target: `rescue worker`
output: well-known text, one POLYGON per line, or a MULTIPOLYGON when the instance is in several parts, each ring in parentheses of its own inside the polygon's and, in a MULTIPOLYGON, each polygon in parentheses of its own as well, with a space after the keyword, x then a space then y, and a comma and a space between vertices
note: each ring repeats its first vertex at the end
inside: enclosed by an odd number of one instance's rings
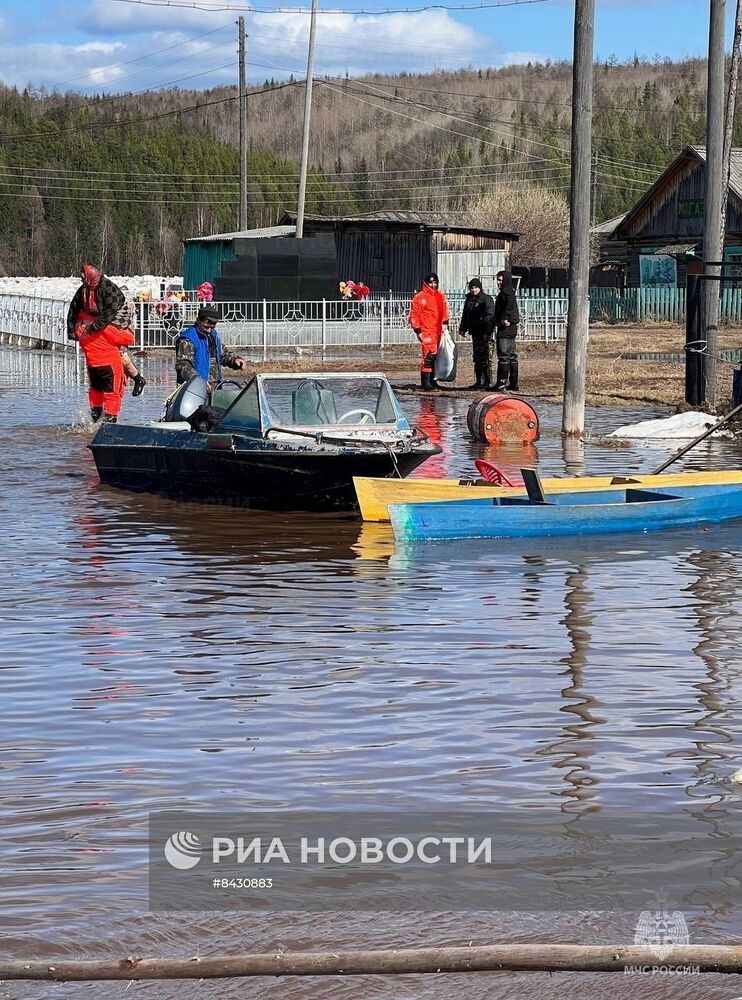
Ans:
MULTIPOLYGON (((82 265, 81 272, 82 283, 73 297, 67 315, 67 336, 69 340, 79 340, 78 334, 83 328, 90 333, 99 332, 111 324, 115 325, 119 312, 126 306, 126 299, 120 288, 95 267, 87 263, 82 265)), ((139 396, 146 382, 125 350, 122 354, 123 369, 127 377, 134 380, 133 395, 139 396)))
POLYGON ((78 325, 77 338, 86 360, 89 382, 89 394, 90 412, 92 419, 115 423, 119 414, 127 380, 124 370, 120 348, 132 345, 135 339, 131 330, 122 330, 110 323, 101 330, 92 331, 92 323, 78 325))
POLYGON ((438 385, 434 378, 435 359, 444 329, 449 327, 449 310, 446 297, 439 289, 439 279, 437 273, 431 272, 425 278, 422 289, 412 300, 408 323, 413 329, 421 347, 421 389, 426 390, 437 389, 438 385))
POLYGON ((483 291, 481 280, 473 277, 468 284, 469 291, 465 299, 458 333, 471 336, 475 383, 467 388, 484 390, 489 389, 491 381, 491 361, 495 323, 495 304, 493 298, 483 291))
POLYGON ((498 363, 497 370, 497 381, 493 388, 497 392, 518 390, 518 358, 515 344, 520 316, 515 294, 510 276, 506 271, 501 271, 495 276, 499 291, 495 301, 495 316, 496 346, 498 363))
POLYGON ((247 366, 244 358, 223 348, 216 328, 219 317, 218 309, 212 305, 205 304, 199 308, 195 324, 181 332, 176 341, 176 373, 178 386, 187 381, 194 375, 198 374, 208 381, 210 390, 221 378, 221 365, 244 371, 247 366))

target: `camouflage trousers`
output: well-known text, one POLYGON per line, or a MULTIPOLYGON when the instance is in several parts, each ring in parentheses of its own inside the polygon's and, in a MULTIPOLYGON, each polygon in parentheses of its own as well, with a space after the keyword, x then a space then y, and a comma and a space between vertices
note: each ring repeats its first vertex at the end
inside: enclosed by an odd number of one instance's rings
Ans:
POLYGON ((472 344, 473 360, 475 375, 485 374, 488 384, 491 380, 491 373, 492 359, 494 351, 494 342, 485 334, 472 334, 472 344))

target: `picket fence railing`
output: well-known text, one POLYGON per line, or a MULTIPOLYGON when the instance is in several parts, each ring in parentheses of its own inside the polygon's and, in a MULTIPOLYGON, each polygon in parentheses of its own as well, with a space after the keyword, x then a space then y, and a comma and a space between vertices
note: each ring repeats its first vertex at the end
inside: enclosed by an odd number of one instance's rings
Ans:
MULTIPOLYGON (((627 323, 665 322, 680 324, 685 323, 686 293, 685 288, 655 287, 621 289, 596 287, 590 290, 590 322, 627 323)), ((720 321, 727 325, 742 326, 742 288, 727 287, 722 289, 720 301, 720 321)), ((526 290, 520 294, 532 298, 540 298, 546 295, 568 298, 568 289, 526 290)))
MULTIPOLYGON (((265 357, 272 352, 296 348, 325 349, 347 346, 381 347, 414 343, 414 335, 407 322, 411 299, 374 297, 361 302, 331 300, 299 301, 218 302, 221 319, 218 327, 225 345, 262 352, 265 357)), ((685 322, 685 289, 653 288, 628 289, 594 288, 590 292, 590 321, 612 323, 685 322)), ((57 347, 71 346, 66 337, 67 301, 0 293, 0 335, 57 347)), ((137 303, 136 318, 137 347, 144 349, 170 348, 181 330, 194 322, 199 304, 189 292, 184 302, 151 301, 137 303)), ((559 341, 565 339, 569 296, 567 289, 524 290, 518 294, 522 320, 518 336, 525 341, 559 341)), ((721 297, 721 323, 742 326, 742 288, 724 288, 721 297)), ((462 307, 463 295, 448 295, 454 330, 462 307)))
MULTIPOLYGON (((220 314, 219 331, 224 344, 235 348, 262 352, 265 357, 274 351, 302 348, 322 350, 338 347, 356 346, 374 348, 415 343, 415 336, 408 323, 410 298, 373 298, 361 302, 332 300, 296 301, 216 302, 220 314)), ((17 295, 0 295, 0 333, 52 346, 70 346, 66 333, 67 302, 17 295)), ((200 303, 189 298, 178 302, 154 301, 137 303, 135 323, 136 347, 143 349, 171 348, 180 332, 195 321, 200 303)), ((519 335, 522 340, 551 341, 565 339, 568 300, 562 296, 522 301, 522 319, 519 335)), ((451 296, 452 331, 457 328, 464 296, 451 296)))

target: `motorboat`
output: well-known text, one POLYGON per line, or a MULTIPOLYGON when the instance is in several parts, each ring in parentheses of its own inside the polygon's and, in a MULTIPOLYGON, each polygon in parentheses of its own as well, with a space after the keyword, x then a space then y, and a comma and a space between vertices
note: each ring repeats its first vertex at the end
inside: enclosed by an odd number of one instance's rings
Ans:
POLYGON ((178 498, 277 510, 351 510, 357 506, 353 477, 404 477, 441 449, 409 423, 385 375, 375 373, 256 374, 245 383, 221 382, 213 389, 198 375, 180 387, 167 402, 160 420, 140 426, 120 423, 102 423, 90 445, 102 484, 178 498))

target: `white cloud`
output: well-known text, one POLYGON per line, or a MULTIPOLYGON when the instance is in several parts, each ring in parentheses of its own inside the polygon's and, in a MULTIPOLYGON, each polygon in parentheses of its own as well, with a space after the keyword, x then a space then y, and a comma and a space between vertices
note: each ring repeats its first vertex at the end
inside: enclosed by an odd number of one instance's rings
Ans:
POLYGON ((234 12, 226 11, 209 13, 186 7, 151 6, 134 3, 114 3, 109 0, 92 0, 80 21, 80 26, 94 34, 140 34, 154 32, 171 32, 190 35, 209 31, 222 25, 233 24, 236 18, 234 12))
MULTIPOLYGON (((93 37, 84 43, 41 42, 0 46, 0 74, 6 82, 69 89, 121 92, 154 89, 175 83, 187 89, 237 83, 236 29, 233 11, 210 14, 187 8, 159 7, 94 0, 81 11, 75 27, 93 37)), ((506 65, 540 60, 535 52, 504 52, 491 37, 456 20, 447 10, 367 16, 337 12, 320 13, 318 20, 315 72, 318 76, 362 75, 377 72, 430 72, 436 69, 454 69, 472 65, 506 65)), ((278 14, 248 14, 248 81, 259 82, 268 77, 304 76, 309 27, 309 15, 297 11, 278 14)))
POLYGON ((124 44, 120 42, 110 42, 92 41, 73 46, 74 51, 78 53, 88 53, 93 52, 107 55, 125 48, 124 44))
POLYGON ((517 65, 524 65, 528 63, 543 63, 549 58, 542 54, 531 52, 509 52, 496 57, 495 62, 496 66, 517 65))
POLYGON ((82 88, 96 84, 111 62, 117 62, 126 47, 121 42, 105 43, 96 41, 78 44, 42 43, 0 45, 0 64, 2 71, 0 78, 6 83, 23 87, 29 82, 37 86, 65 89, 68 81, 73 80, 69 84, 69 89, 82 88))
MULTIPOLYGON (((342 13, 323 13, 317 18, 316 71, 318 75, 336 75, 405 70, 409 72, 466 66, 473 60, 485 59, 491 47, 491 41, 455 20, 445 11, 436 10, 422 13, 395 13, 387 15, 364 16, 342 13)), ((250 25, 250 50, 254 61, 264 61, 300 74, 305 66, 310 18, 299 12, 278 15, 253 15, 250 25)))

